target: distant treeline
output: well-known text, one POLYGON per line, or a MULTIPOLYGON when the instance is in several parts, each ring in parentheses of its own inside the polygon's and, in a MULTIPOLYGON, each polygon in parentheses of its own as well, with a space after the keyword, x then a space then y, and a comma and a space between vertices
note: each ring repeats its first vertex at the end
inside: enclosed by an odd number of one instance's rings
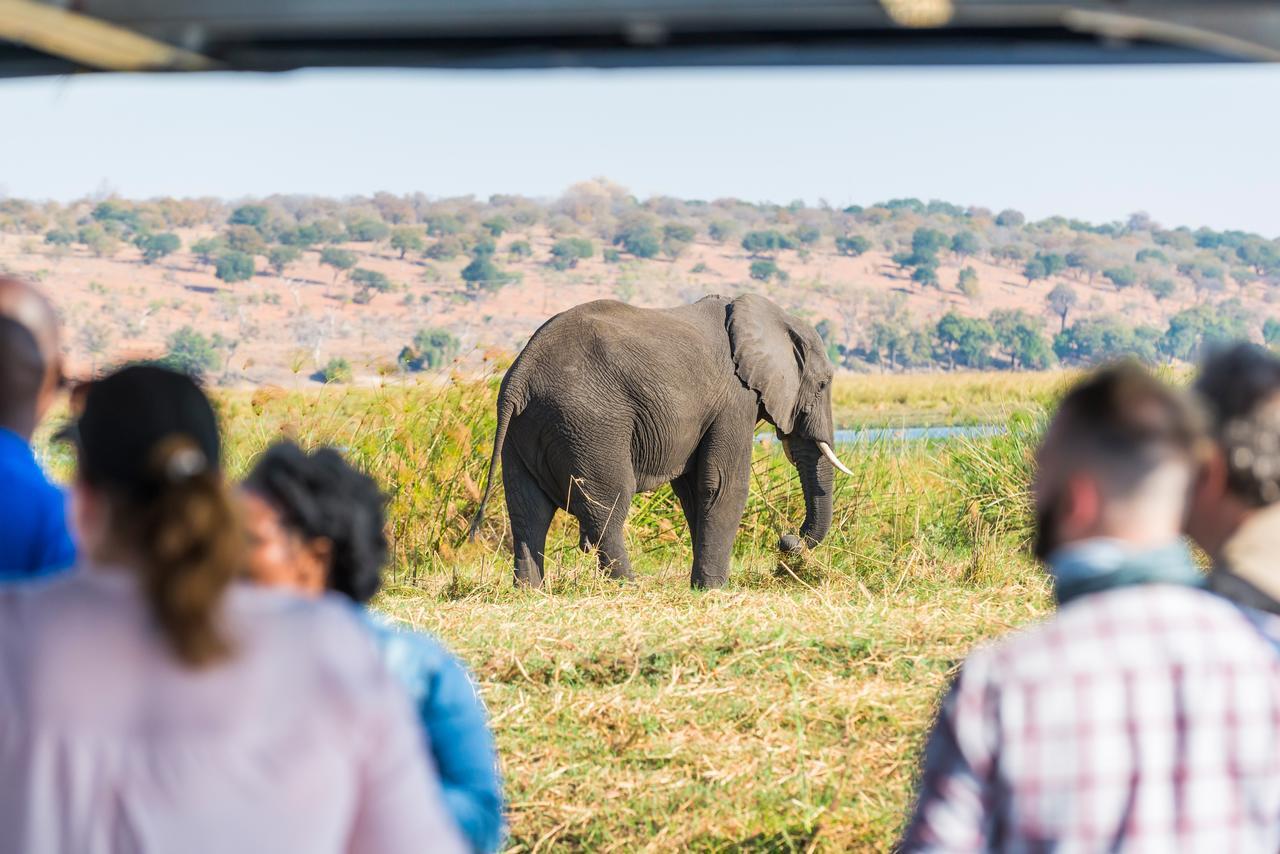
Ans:
POLYGON ((353 286, 356 303, 402 287, 380 272, 359 267, 365 252, 383 252, 423 264, 429 276, 446 276, 431 265, 460 257, 466 264, 446 273, 474 298, 520 280, 512 265, 535 263, 562 272, 597 254, 607 263, 680 258, 694 241, 718 244, 748 260, 750 281, 725 285, 793 290, 791 303, 803 304, 804 289, 823 285, 788 275, 788 266, 817 252, 854 257, 874 252, 910 292, 944 291, 940 269, 959 270, 955 288, 969 301, 940 319, 911 319, 900 301, 885 298, 862 316, 819 317, 834 359, 890 366, 1039 367, 1058 361, 1076 363, 1128 353, 1150 360, 1191 359, 1203 344, 1228 336, 1275 341, 1277 323, 1246 304, 1269 301, 1280 278, 1280 242, 1249 232, 1163 227, 1141 212, 1121 222, 1096 224, 1058 216, 1030 222, 1022 213, 908 198, 861 206, 754 203, 737 199, 687 200, 664 196, 640 199, 610 181, 599 179, 576 184, 558 198, 543 200, 514 195, 439 199, 422 194, 335 198, 284 194, 249 200, 88 198, 68 203, 0 199, 0 231, 40 237, 47 253, 82 251, 109 257, 127 249, 148 264, 185 248, 227 283, 247 281, 270 270, 281 276, 308 251, 353 286), (983 283, 973 264, 976 259, 1004 268, 1027 288, 1044 287, 1043 312, 999 309, 980 316, 983 283), (1134 324, 1102 313, 1079 297, 1084 287, 1142 294, 1168 320, 1157 325, 1134 324), (537 258, 530 236, 553 238, 537 258))

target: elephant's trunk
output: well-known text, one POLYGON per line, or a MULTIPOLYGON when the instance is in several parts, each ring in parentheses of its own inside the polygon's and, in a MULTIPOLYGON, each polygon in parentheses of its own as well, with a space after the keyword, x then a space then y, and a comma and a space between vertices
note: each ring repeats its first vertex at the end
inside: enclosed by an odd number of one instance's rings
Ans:
POLYGON ((792 460, 800 477, 806 509, 805 518, 800 530, 801 538, 806 546, 813 547, 822 541, 829 532, 832 521, 832 493, 834 470, 832 463, 813 440, 795 438, 790 443, 792 460))

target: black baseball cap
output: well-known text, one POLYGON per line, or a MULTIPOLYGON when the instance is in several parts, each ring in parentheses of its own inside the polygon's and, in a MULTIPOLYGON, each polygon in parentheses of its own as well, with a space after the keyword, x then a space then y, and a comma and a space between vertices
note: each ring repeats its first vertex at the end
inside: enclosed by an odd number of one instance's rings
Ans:
POLYGON ((73 442, 77 449, 80 475, 87 483, 137 490, 209 471, 221 470, 221 442, 217 419, 207 396, 190 376, 157 365, 131 365, 90 383, 83 399, 83 409, 78 418, 58 434, 58 438, 73 442), (171 459, 167 470, 156 470, 158 449, 174 440, 181 440, 184 451, 171 459))

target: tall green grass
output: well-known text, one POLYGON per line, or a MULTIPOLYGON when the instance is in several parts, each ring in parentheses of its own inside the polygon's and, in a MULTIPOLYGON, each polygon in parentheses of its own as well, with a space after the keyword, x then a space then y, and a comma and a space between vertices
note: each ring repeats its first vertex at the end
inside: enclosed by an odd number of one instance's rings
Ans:
MULTIPOLYGON (((458 567, 476 567, 487 572, 507 562, 503 544, 510 538, 499 481, 477 543, 467 542, 468 526, 482 492, 493 441, 496 378, 488 381, 418 382, 367 390, 333 386, 305 393, 270 389, 221 395, 218 400, 227 436, 227 462, 232 475, 243 473, 266 446, 284 437, 308 446, 329 445, 342 449, 355 464, 376 477, 389 493, 394 583, 413 584, 445 574, 464 586, 484 581, 458 567)), ((1006 417, 1007 434, 940 441, 896 440, 888 436, 846 447, 842 453, 855 475, 836 479, 834 498, 835 514, 829 539, 811 555, 801 575, 846 576, 871 589, 896 582, 905 557, 957 559, 998 536, 1016 545, 1027 531, 1026 488, 1031 448, 1041 421, 1035 406, 1006 417)), ((780 534, 795 531, 803 517, 803 498, 794 469, 775 443, 758 445, 753 455, 750 493, 734 555, 745 564, 771 561, 780 534)), ((637 497, 628 516, 627 543, 632 559, 642 566, 688 565, 691 555, 684 519, 669 486, 637 497)), ((559 513, 548 542, 549 577, 578 559, 576 522, 559 513)))

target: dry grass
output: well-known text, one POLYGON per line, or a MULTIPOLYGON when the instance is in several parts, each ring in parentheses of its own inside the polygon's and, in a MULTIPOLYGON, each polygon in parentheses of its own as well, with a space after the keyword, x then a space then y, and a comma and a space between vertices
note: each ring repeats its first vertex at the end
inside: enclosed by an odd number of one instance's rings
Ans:
POLYGON ((485 589, 450 599, 444 578, 422 591, 391 590, 381 603, 388 611, 445 638, 474 668, 493 718, 509 788, 513 851, 588 850, 804 851, 885 850, 900 827, 922 733, 949 672, 973 643, 1040 614, 1047 600, 1040 578, 1023 562, 1007 568, 1000 584, 958 585, 921 596, 906 577, 900 587, 874 594, 845 578, 804 585, 776 580, 767 564, 746 567, 729 590, 698 594, 687 590, 684 566, 652 567, 626 588, 602 582, 585 559, 570 570, 572 591, 545 594, 511 591, 503 579, 502 590, 485 589))

